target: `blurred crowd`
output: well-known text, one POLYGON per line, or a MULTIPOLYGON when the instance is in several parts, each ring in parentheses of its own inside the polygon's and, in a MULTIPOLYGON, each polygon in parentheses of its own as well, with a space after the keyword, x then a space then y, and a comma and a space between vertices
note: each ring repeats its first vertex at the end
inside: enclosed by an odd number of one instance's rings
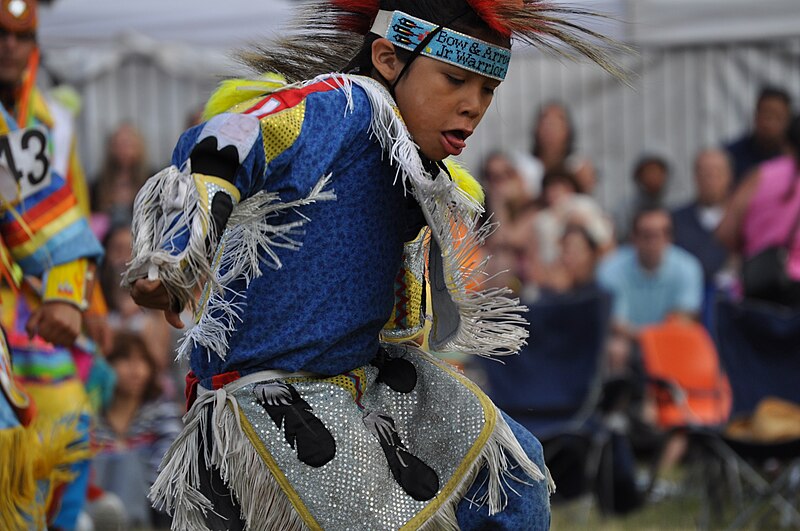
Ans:
MULTIPOLYGON (((610 319, 598 371, 606 383, 615 379, 632 383, 633 390, 626 408, 625 431, 647 447, 650 435, 665 427, 643 356, 643 336, 671 323, 687 323, 704 328, 709 345, 715 334, 715 306, 719 300, 752 301, 778 312, 800 308, 800 240, 797 235, 800 218, 800 116, 793 117, 790 93, 778 87, 763 87, 754 103, 752 128, 722 146, 697 146, 693 167, 694 197, 685 204, 667 204, 675 163, 659 153, 643 153, 632 166, 629 177, 635 185, 636 194, 604 210, 592 195, 598 178, 620 178, 600 174, 589 158, 575 151, 577 135, 566 104, 556 101, 543 106, 531 128, 531 151, 523 153, 497 151, 487 157, 479 174, 487 193, 487 214, 500 225, 486 243, 486 253, 493 256, 489 281, 497 287, 508 286, 528 305, 564 303, 591 292, 610 295, 610 319), (773 274, 783 277, 779 288, 769 287, 773 274)), ((679 434, 670 437, 657 461, 656 471, 668 471, 684 457, 688 441, 679 434)), ((531 330, 533 352, 538 337, 555 334, 581 334, 582 330, 531 330)), ((711 426, 727 419, 730 402, 720 405, 725 412, 708 421, 711 426)), ((586 315, 587 331, 592 318, 586 315)), ((524 413, 535 417, 535 409, 524 413)))
MULTIPOLYGON (((740 289, 736 279, 742 262, 768 246, 780 244, 797 216, 800 193, 794 173, 798 128, 797 117, 793 121, 790 94, 776 87, 763 88, 756 102, 752 129, 724 146, 698 146, 694 161, 694 198, 684 205, 666 204, 673 163, 660 154, 645 153, 633 164, 629 178, 635 183, 636 195, 604 210, 592 195, 599 175, 591 160, 575 151, 577 133, 573 127, 566 104, 550 102, 542 107, 531 130, 530 153, 493 152, 485 161, 479 175, 487 192, 487 212, 500 224, 485 246, 492 257, 492 284, 511 287, 526 303, 555 295, 600 287, 614 295, 613 332, 608 361, 612 370, 622 370, 626 364, 621 343, 635 341, 640 327, 678 317, 710 324, 710 303, 719 291, 735 294, 740 289)), ((797 245, 790 241, 792 257, 797 245)), ((781 301, 792 306, 796 301, 781 301)))

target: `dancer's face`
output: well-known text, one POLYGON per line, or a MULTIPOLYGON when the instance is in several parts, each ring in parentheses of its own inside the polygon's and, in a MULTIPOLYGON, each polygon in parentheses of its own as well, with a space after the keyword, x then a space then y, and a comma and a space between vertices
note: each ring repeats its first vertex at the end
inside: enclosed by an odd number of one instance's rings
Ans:
MULTIPOLYGON (((401 115, 414 141, 426 157, 432 160, 441 160, 453 155, 459 155, 466 146, 466 141, 480 122, 493 99, 493 93, 501 82, 428 57, 417 57, 395 87, 396 102, 401 115)), ((394 83, 405 65, 398 60, 390 42, 380 38, 373 46, 373 60, 376 68, 389 83, 394 83), (375 61, 376 46, 380 60, 375 61)))
POLYGON ((0 28, 0 84, 6 86, 12 86, 21 82, 23 73, 28 63, 30 57, 36 47, 36 42, 34 33, 30 32, 25 32, 19 33, 10 31, 5 28, 0 28))

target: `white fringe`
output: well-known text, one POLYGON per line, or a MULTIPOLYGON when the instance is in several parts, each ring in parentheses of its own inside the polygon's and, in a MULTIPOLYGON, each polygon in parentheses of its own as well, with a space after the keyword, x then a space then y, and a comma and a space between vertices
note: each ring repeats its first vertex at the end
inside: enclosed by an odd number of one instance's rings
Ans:
MULTIPOLYGON (((232 491, 241 507, 241 518, 246 522, 248 530, 269 530, 304 531, 308 529, 242 429, 240 423, 238 405, 232 395, 222 389, 201 395, 184 418, 186 426, 163 459, 158 479, 152 487, 149 495, 154 507, 173 516, 172 530, 209 531, 203 516, 214 510, 210 500, 195 487, 199 482, 199 466, 217 467, 224 482, 232 491), (213 407, 212 422, 212 440, 208 440, 206 407, 213 407), (201 439, 206 450, 201 456, 197 448, 201 439)), ((484 493, 476 499, 468 500, 476 509, 487 505, 490 516, 502 512, 509 501, 509 492, 519 496, 512 483, 528 483, 512 475, 510 457, 532 481, 546 481, 550 494, 556 490, 548 471, 543 471, 527 456, 500 412, 496 410, 497 424, 480 454, 451 495, 419 530, 459 530, 456 514, 457 507, 471 487, 480 471, 486 466, 488 470, 484 493)))
POLYGON ((486 357, 516 354, 525 343, 528 336, 525 319, 521 315, 527 310, 517 299, 509 297, 511 291, 506 288, 495 288, 478 291, 467 289, 470 284, 481 285, 486 279, 487 258, 476 264, 472 262, 478 249, 495 228, 495 224, 479 224, 478 217, 484 208, 462 190, 442 171, 432 180, 424 167, 415 145, 402 121, 397 117, 388 93, 380 84, 368 78, 355 76, 348 78, 365 90, 372 108, 373 118, 370 130, 397 169, 396 179, 400 179, 406 191, 410 190, 420 206, 442 253, 447 288, 457 307, 461 318, 458 333, 444 345, 431 345, 439 352, 454 351, 486 357))
POLYGON ((241 428, 237 401, 233 396, 222 389, 201 395, 184 418, 186 425, 163 459, 158 477, 148 494, 154 507, 173 516, 172 531, 213 531, 206 526, 204 515, 214 511, 211 501, 196 488, 199 483, 199 466, 218 468, 221 476, 240 504, 242 517, 248 530, 271 531, 275 530, 304 531, 308 529, 241 428), (212 423, 212 440, 208 440, 206 407, 213 406, 212 423), (197 445, 202 440, 205 451, 201 456, 197 445))
POLYGON ((229 287, 233 281, 243 280, 248 287, 253 279, 263 276, 261 265, 277 270, 283 266, 276 249, 297 250, 301 248, 302 227, 310 220, 299 212, 298 208, 320 201, 336 200, 335 192, 327 189, 331 179, 331 173, 320 178, 306 197, 293 201, 281 202, 277 193, 260 192, 236 205, 229 220, 218 250, 218 258, 212 282, 207 288, 207 302, 205 308, 200 309, 201 315, 198 323, 183 336, 178 347, 178 358, 188 357, 195 346, 206 347, 210 358, 212 352, 224 360, 228 351, 228 338, 236 329, 246 302, 245 292, 233 290, 229 287), (292 209, 302 217, 299 221, 281 224, 271 224, 272 219, 292 209))
POLYGON ((192 176, 189 161, 180 169, 173 165, 148 179, 137 195, 134 204, 134 217, 132 221, 133 246, 132 259, 124 275, 123 284, 129 287, 139 278, 146 277, 151 280, 160 279, 170 295, 170 299, 183 307, 195 305, 194 288, 200 282, 211 277, 209 242, 217 241, 214 226, 203 211, 200 198, 192 176), (169 245, 173 239, 188 232, 189 243, 184 250, 176 254, 171 253, 169 245))

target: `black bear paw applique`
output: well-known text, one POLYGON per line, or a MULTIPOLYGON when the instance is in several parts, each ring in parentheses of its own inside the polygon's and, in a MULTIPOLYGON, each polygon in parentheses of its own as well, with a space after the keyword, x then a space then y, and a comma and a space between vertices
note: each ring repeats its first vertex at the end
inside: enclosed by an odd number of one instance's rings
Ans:
POLYGON ((296 449, 298 460, 312 467, 320 467, 326 464, 336 455, 336 444, 334 438, 319 418, 313 414, 311 406, 304 400, 300 396, 296 389, 291 385, 278 382, 256 385, 253 392, 258 401, 279 429, 283 429, 285 439, 292 449, 296 449))
POLYGON ((417 381, 417 371, 413 364, 408 360, 401 358, 390 358, 382 348, 378 355, 371 363, 379 372, 376 381, 384 383, 396 392, 405 393, 409 393, 416 387, 417 381))
POLYGON ((417 501, 427 501, 433 498, 439 490, 439 478, 435 471, 420 459, 409 452, 401 440, 391 417, 372 412, 363 417, 363 421, 368 431, 378 440, 387 460, 388 465, 394 478, 407 494, 417 501))

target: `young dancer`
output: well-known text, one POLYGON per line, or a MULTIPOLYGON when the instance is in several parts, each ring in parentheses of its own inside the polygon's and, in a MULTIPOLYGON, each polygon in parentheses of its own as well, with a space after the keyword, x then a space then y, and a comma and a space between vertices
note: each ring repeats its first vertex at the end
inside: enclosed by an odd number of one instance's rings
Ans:
POLYGON ((173 155, 173 165, 151 178, 135 200, 134 257, 125 278, 139 304, 163 309, 169 321, 179 326, 177 311, 194 305, 197 319, 178 350, 191 359, 186 427, 164 460, 150 497, 174 515, 173 529, 539 529, 549 526, 548 478, 537 439, 497 409, 475 385, 415 345, 427 312, 434 316, 428 345, 435 351, 456 351, 486 356, 515 354, 527 336, 519 304, 502 289, 478 291, 471 287, 483 268, 472 257, 490 228, 478 225, 482 197, 477 183, 445 158, 461 153, 508 70, 511 36, 547 46, 559 39, 596 60, 601 56, 557 17, 564 11, 539 2, 337 0, 312 4, 293 35, 248 56, 255 69, 284 76, 229 82, 208 104, 206 122, 184 133, 173 155), (425 284, 430 287, 431 312, 425 311, 425 284), (206 281, 198 301, 195 286, 206 281))

